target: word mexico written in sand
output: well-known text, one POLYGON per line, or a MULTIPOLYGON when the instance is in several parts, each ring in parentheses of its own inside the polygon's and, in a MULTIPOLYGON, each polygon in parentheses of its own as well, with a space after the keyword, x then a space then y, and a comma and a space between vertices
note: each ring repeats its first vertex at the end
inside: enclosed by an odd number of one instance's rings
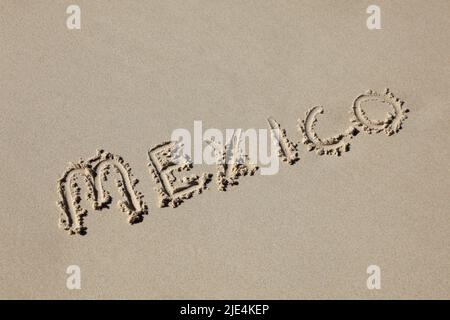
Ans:
MULTIPOLYGON (((105 183, 111 174, 115 173, 115 184, 121 196, 117 206, 128 216, 128 222, 132 224, 143 221, 143 215, 148 215, 148 207, 141 192, 136 189, 139 180, 134 178, 129 164, 120 156, 99 150, 95 156, 87 160, 81 160, 77 163, 71 163, 58 182, 57 188, 59 199, 57 204, 60 209, 60 226, 71 234, 87 234, 84 219, 89 210, 82 208, 82 190, 85 190, 84 200, 91 201, 93 210, 101 210, 108 207, 113 201, 109 191, 105 190, 105 183), (84 182, 83 189, 79 182, 84 182)), ((298 128, 302 137, 301 143, 305 144, 308 151, 314 151, 319 155, 339 155, 350 150, 350 141, 361 131, 371 134, 383 132, 389 136, 399 132, 409 110, 404 107, 404 102, 396 97, 388 88, 381 94, 370 90, 355 99, 350 110, 351 124, 343 133, 327 138, 320 138, 315 130, 318 115, 324 112, 323 106, 316 106, 307 111, 304 119, 298 119, 298 128), (391 109, 383 120, 371 120, 366 114, 362 106, 372 102, 390 105, 391 109)), ((205 191, 214 174, 208 173, 178 177, 194 167, 189 157, 183 156, 174 159, 179 142, 169 141, 157 145, 148 151, 149 172, 156 185, 157 203, 159 207, 177 207, 184 201, 205 191)), ((220 191, 226 191, 228 187, 237 185, 240 177, 248 175, 254 175, 258 168, 256 164, 250 162, 246 155, 240 155, 238 161, 228 161, 229 156, 233 157, 239 138, 235 136, 228 143, 222 146, 210 140, 217 157, 217 170, 215 180, 220 191)), ((272 132, 277 131, 276 135, 272 135, 273 141, 277 146, 278 156, 285 162, 292 165, 299 160, 297 144, 289 140, 286 132, 276 120, 271 117, 267 121, 272 132)))

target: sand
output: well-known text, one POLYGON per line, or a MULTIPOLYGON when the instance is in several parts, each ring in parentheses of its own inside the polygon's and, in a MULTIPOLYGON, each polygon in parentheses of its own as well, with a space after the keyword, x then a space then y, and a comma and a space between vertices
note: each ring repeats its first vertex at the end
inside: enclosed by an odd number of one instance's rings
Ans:
MULTIPOLYGON (((213 299, 406 299, 450 299, 450 221, 448 199, 450 187, 448 164, 450 86, 448 1, 407 1, 380 1, 382 30, 368 30, 366 23, 368 2, 294 1, 76 1, 81 8, 81 30, 66 29, 66 8, 73 2, 1 1, 0 38, 2 45, 0 65, 0 88, 2 169, 0 243, 0 299, 166 299, 170 298, 213 299), (261 175, 258 166, 245 162, 230 166, 169 162, 171 132, 179 127, 193 131, 194 121, 202 121, 204 128, 280 129, 280 171, 274 175, 261 175), (366 269, 373 264, 381 268, 381 290, 368 290, 366 269), (81 269, 81 290, 68 290, 66 269, 73 264, 81 269)), ((219 158, 228 150, 215 146, 219 158)))

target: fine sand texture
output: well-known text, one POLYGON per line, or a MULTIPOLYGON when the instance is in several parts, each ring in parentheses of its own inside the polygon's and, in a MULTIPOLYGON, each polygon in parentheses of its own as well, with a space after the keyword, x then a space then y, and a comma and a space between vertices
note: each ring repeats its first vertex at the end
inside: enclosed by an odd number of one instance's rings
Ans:
POLYGON ((368 1, 41 1, 5 0, 0 2, 0 111, 1 150, 0 299, 450 299, 450 208, 449 204, 450 116, 450 1, 376 1, 381 10, 381 30, 369 30, 366 25, 368 1), (203 144, 218 159, 216 164, 196 164, 187 156, 176 162, 172 156, 179 146, 170 139, 173 130, 183 128, 194 134, 194 121, 202 121, 202 128, 237 129, 226 145, 210 139, 203 144), (239 148, 240 135, 250 128, 272 130, 280 166, 277 175, 262 175, 263 167, 243 154, 235 164, 225 160, 239 148), (73 3, 81 7, 81 30, 68 30, 66 8, 73 3), (374 264, 381 269, 381 289, 367 289, 367 269, 374 264), (66 269, 75 264, 81 270, 81 289, 68 289, 66 269))

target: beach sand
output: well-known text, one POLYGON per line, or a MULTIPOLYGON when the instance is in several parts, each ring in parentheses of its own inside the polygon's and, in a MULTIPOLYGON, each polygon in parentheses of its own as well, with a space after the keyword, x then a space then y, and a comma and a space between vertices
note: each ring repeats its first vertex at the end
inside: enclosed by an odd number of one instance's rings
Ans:
MULTIPOLYGON (((81 30, 68 30, 66 9, 73 1, 1 1, 0 5, 0 109, 2 163, 0 243, 0 299, 337 299, 450 299, 449 133, 450 85, 449 1, 379 1, 382 30, 369 30, 366 25, 368 1, 127 1, 75 1, 81 8, 81 30), (193 130, 194 120, 202 120, 204 128, 266 128, 270 116, 286 130, 287 137, 297 145, 300 160, 291 165, 281 161, 278 174, 240 177, 240 184, 220 192, 214 176, 207 189, 175 207, 159 208, 156 185, 149 172, 148 151, 154 146, 169 140, 174 128, 193 130), (95 156, 97 148, 120 156, 129 164, 149 211, 141 223, 129 224, 127 215, 115 205, 121 195, 111 186, 111 209, 94 210, 85 198, 80 203, 89 210, 85 220, 87 235, 70 235, 59 226, 58 181, 70 163, 95 156), (322 137, 337 135, 349 128, 353 100, 370 89, 381 93, 387 87, 411 110, 400 131, 392 135, 360 133, 351 140, 350 150, 338 157, 308 152, 298 127, 309 108, 324 106, 314 130, 322 137), (68 290, 66 268, 76 264, 81 270, 81 290, 68 290), (381 272, 381 290, 369 290, 366 285, 369 265, 379 265, 381 272)), ((383 119, 389 107, 379 102, 366 110, 369 117, 383 119)), ((216 174, 216 166, 202 166, 198 172, 216 174)))

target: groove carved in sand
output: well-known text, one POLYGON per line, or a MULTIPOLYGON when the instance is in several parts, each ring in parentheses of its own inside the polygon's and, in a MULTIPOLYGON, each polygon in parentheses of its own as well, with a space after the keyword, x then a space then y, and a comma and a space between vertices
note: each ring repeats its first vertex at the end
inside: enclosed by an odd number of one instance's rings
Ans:
POLYGON ((118 206, 128 215, 128 223, 133 224, 142 221, 144 215, 148 213, 148 207, 143 200, 143 194, 134 189, 139 180, 133 178, 129 164, 125 162, 122 157, 98 150, 97 155, 85 161, 81 159, 78 163, 72 164, 58 181, 58 192, 60 199, 57 204, 61 210, 60 217, 60 226, 71 234, 85 234, 87 229, 84 223, 84 218, 89 212, 81 207, 81 189, 77 178, 82 177, 87 189, 86 195, 87 199, 93 201, 93 209, 100 210, 104 208, 108 208, 112 201, 111 194, 103 187, 103 182, 107 181, 108 177, 112 169, 118 176, 116 184, 122 197, 118 202, 118 206))
POLYGON ((223 146, 214 141, 207 141, 214 148, 216 157, 217 167, 217 173, 216 180, 219 191, 226 191, 229 186, 239 185, 239 177, 248 175, 253 176, 259 168, 256 164, 250 163, 248 155, 243 152, 240 148, 241 129, 238 129, 227 143, 223 146))
MULTIPOLYGON (((121 157, 100 150, 93 158, 71 165, 58 181, 58 205, 60 209, 60 226, 72 234, 83 234, 87 231, 83 221, 88 212, 81 207, 81 190, 78 179, 82 178, 87 188, 86 195, 88 200, 93 201, 93 208, 99 210, 108 207, 112 200, 109 192, 105 190, 103 185, 112 169, 118 176, 116 183, 123 199, 117 202, 121 209, 128 214, 128 220, 131 224, 141 221, 148 212, 148 206, 144 203, 142 194, 134 189, 138 181, 133 178, 129 164, 125 163, 121 157)), ((338 155, 349 150, 349 141, 361 130, 370 133, 379 133, 384 131, 387 135, 393 135, 400 130, 409 110, 404 107, 404 102, 396 97, 387 89, 381 94, 370 90, 355 99, 352 106, 352 124, 344 133, 328 138, 322 139, 316 134, 317 115, 324 112, 323 107, 317 106, 307 110, 305 120, 298 120, 298 126, 303 136, 302 143, 306 145, 309 152, 314 150, 320 155, 338 155), (384 120, 370 120, 361 105, 372 102, 384 103, 391 106, 394 111, 388 112, 384 120)), ((176 142, 165 142, 154 147, 148 152, 150 173, 157 184, 156 190, 158 194, 160 207, 170 206, 176 207, 185 200, 206 189, 213 174, 192 175, 179 178, 176 173, 190 170, 193 166, 189 158, 180 151, 180 144, 176 142)), ((217 178, 218 189, 223 192, 230 186, 238 184, 238 177, 255 174, 258 168, 241 148, 241 132, 239 128, 225 145, 212 141, 207 142, 213 147, 218 169, 217 178)), ((296 144, 288 140, 285 130, 272 118, 267 118, 272 134, 276 136, 272 141, 278 145, 278 155, 287 163, 292 164, 299 160, 296 144)))
POLYGON ((206 185, 210 182, 212 175, 206 172, 201 176, 195 175, 187 176, 180 178, 176 177, 176 172, 189 171, 193 166, 189 158, 185 157, 178 158, 176 162, 173 157, 178 147, 176 142, 169 141, 157 145, 148 151, 150 173, 157 186, 155 189, 158 195, 158 207, 165 207, 170 206, 174 208, 178 206, 185 200, 190 199, 195 193, 199 194, 208 187, 206 185), (175 185, 180 179, 181 185, 175 185))
POLYGON ((407 119, 407 113, 410 111, 406 108, 404 108, 404 101, 397 98, 394 95, 389 89, 385 89, 384 93, 380 94, 373 90, 369 90, 364 94, 357 97, 353 103, 351 112, 352 116, 351 121, 357 126, 362 128, 366 132, 370 134, 373 133, 379 133, 383 131, 389 136, 399 132, 402 127, 403 121, 407 119), (378 102, 388 104, 393 110, 392 112, 388 112, 384 120, 372 120, 368 118, 362 107, 362 105, 368 102, 378 102))
POLYGON ((274 118, 270 117, 267 120, 267 121, 271 130, 272 139, 278 148, 278 154, 282 161, 286 162, 292 165, 300 159, 299 154, 297 148, 297 144, 292 142, 287 138, 287 134, 285 129, 281 128, 281 126, 274 118))
POLYGON ((343 133, 324 139, 320 138, 315 131, 315 127, 317 123, 317 115, 325 113, 322 106, 317 106, 307 110, 305 120, 298 120, 298 127, 303 137, 302 143, 306 145, 309 152, 315 150, 318 155, 335 155, 339 156, 344 152, 350 151, 350 140, 359 132, 355 127, 351 126, 343 133))

